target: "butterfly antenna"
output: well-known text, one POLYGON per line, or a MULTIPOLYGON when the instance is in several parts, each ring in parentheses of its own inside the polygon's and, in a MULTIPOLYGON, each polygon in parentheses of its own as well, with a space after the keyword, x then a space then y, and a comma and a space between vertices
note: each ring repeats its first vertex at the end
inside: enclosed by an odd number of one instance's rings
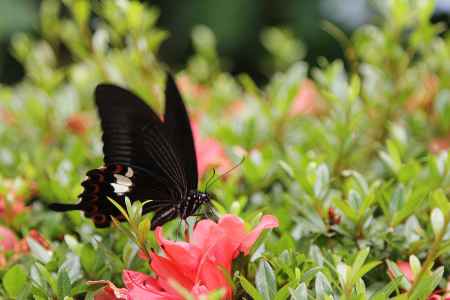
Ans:
POLYGON ((208 187, 210 182, 214 177, 216 173, 215 167, 214 169, 213 167, 213 172, 209 179, 207 181, 205 187, 205 193, 208 189, 208 187))
POLYGON ((216 178, 209 184, 212 185, 222 178, 227 175, 231 172, 237 168, 241 165, 242 165, 245 160, 245 157, 246 156, 242 157, 241 161, 228 170, 227 171, 216 178))
POLYGON ((177 241, 180 235, 180 229, 182 225, 182 219, 180 219, 180 220, 177 227, 176 234, 176 239, 177 241))

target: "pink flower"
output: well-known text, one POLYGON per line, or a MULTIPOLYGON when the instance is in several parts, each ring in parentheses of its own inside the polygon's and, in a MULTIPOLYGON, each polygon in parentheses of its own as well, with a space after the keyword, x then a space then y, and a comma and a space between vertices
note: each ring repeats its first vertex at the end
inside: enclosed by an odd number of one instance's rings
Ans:
POLYGON ((450 133, 447 137, 443 137, 437 138, 432 139, 428 146, 430 152, 436 154, 447 151, 449 148, 450 150, 450 133))
POLYGON ((1 251, 9 251, 14 250, 14 248, 18 245, 18 241, 16 235, 13 231, 6 227, 2 226, 0 226, 0 241, 1 251))
POLYGON ((419 81, 416 89, 410 97, 406 100, 405 105, 407 111, 412 112, 418 110, 423 110, 431 113, 433 109, 433 103, 438 92, 440 83, 438 77, 434 74, 426 74, 420 83, 419 81))
POLYGON ((178 77, 177 83, 179 87, 182 94, 186 94, 191 96, 195 98, 201 98, 207 96, 208 96, 209 92, 208 88, 206 86, 199 84, 195 83, 186 75, 182 75, 178 77))
POLYGON ((2 107, 0 107, 0 123, 4 123, 5 125, 12 126, 17 122, 17 119, 14 113, 10 110, 6 108, 2 107))
POLYGON ((14 251, 18 247, 19 243, 17 239, 16 234, 8 228, 3 226, 0 226, 0 268, 4 268, 8 264, 7 259, 7 253, 5 252, 14 251))
POLYGON ((15 252, 24 254, 30 252, 30 247, 28 241, 28 239, 32 239, 40 245, 45 249, 47 250, 51 250, 51 248, 50 244, 46 239, 46 238, 41 235, 37 230, 33 229, 31 229, 25 237, 21 240, 19 242, 15 249, 15 252))
POLYGON ((5 188, 6 193, 0 194, 0 218, 7 224, 11 224, 15 220, 16 216, 30 209, 25 205, 25 199, 37 193, 35 184, 31 183, 26 183, 28 188, 24 190, 20 188, 15 184, 15 180, 7 179, 2 182, 5 188))
POLYGON ((220 143, 216 139, 210 138, 203 138, 200 133, 200 129, 196 121, 191 121, 191 125, 193 133, 194 140, 196 148, 196 152, 199 176, 202 177, 206 172, 210 168, 218 167, 218 172, 224 172, 231 168, 231 163, 226 155, 224 150, 220 143))
POLYGON ((27 210, 27 208, 24 203, 22 199, 23 198, 17 197, 13 203, 9 203, 11 202, 5 200, 4 197, 0 196, 0 216, 6 223, 10 223, 14 220, 17 215, 27 210))
MULTIPOLYGON (((397 261, 397 266, 399 269, 410 283, 414 283, 415 277, 410 266, 409 262, 405 261, 397 261)), ((449 281, 446 289, 444 290, 435 290, 433 294, 428 297, 428 300, 450 300, 450 281, 449 281)), ((393 278, 395 277, 394 273, 392 270, 388 269, 388 274, 393 278)))
POLYGON ((413 282, 414 280, 414 275, 408 261, 397 261, 397 265, 400 270, 409 282, 413 282))
POLYGON ((227 279, 231 274, 232 268, 232 261, 241 253, 248 255, 250 249, 264 229, 278 227, 278 221, 274 216, 268 215, 263 216, 259 224, 249 232, 245 229, 245 224, 240 218, 230 215, 225 215, 216 223, 210 220, 202 220, 195 227, 190 241, 184 241, 176 242, 165 239, 162 232, 162 228, 158 227, 155 232, 157 242, 163 251, 164 255, 159 255, 154 252, 150 253, 151 259, 150 265, 155 273, 154 277, 128 270, 123 271, 123 279, 125 288, 118 288, 108 281, 102 281, 90 282, 107 285, 96 297, 96 300, 114 299, 139 300, 183 300, 181 296, 174 287, 175 282, 189 292, 197 299, 201 296, 218 289, 223 289, 225 293, 224 299, 232 299, 232 288, 227 279))
POLYGON ((66 128, 71 132, 76 135, 81 135, 85 134, 91 125, 92 121, 92 119, 86 114, 78 112, 73 114, 66 119, 66 128))
POLYGON ((0 268, 3 268, 13 263, 19 259, 23 256, 29 254, 30 250, 30 247, 28 243, 28 239, 32 239, 41 245, 44 249, 50 250, 50 245, 46 239, 37 231, 33 229, 29 232, 26 236, 19 240, 14 232, 8 228, 0 225, 0 268), (7 252, 13 253, 10 257, 7 252))
POLYGON ((315 115, 320 113, 323 109, 319 93, 313 81, 309 80, 304 80, 301 84, 298 90, 297 94, 294 99, 289 114, 290 116, 305 115, 315 115))

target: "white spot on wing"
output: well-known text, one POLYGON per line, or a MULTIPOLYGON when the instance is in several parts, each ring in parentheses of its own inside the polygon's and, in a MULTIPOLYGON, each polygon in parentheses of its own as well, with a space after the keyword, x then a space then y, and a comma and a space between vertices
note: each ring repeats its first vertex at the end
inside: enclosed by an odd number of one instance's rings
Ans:
POLYGON ((133 169, 129 167, 128 166, 125 176, 129 178, 133 177, 134 173, 133 169))
POLYGON ((119 174, 114 174, 115 179, 116 177, 116 182, 117 184, 127 186, 127 187, 132 185, 132 181, 127 177, 119 174))
POLYGON ((125 193, 129 191, 129 186, 119 184, 115 183, 111 183, 111 185, 113 188, 115 193, 119 195, 123 195, 125 193))

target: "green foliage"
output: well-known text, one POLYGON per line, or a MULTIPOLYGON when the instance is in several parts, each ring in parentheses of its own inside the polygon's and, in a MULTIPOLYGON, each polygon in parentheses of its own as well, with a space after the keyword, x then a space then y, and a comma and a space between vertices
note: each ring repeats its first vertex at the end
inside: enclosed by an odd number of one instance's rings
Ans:
MULTIPOLYGON (((219 140, 229 160, 238 161, 244 154, 247 158, 242 166, 212 187, 217 199, 214 204, 218 214, 234 213, 253 226, 263 213, 277 215, 281 226, 261 239, 247 258, 238 258, 230 277, 235 286, 233 293, 237 299, 374 299, 426 299, 431 294, 446 287, 450 273, 450 156, 444 146, 450 144, 450 37, 442 25, 430 23, 435 1, 377 1, 380 12, 379 23, 361 27, 349 38, 331 23, 324 23, 324 29, 340 42, 346 55, 346 62, 321 59, 317 68, 310 68, 302 59, 306 50, 287 28, 269 28, 261 33, 261 41, 268 53, 262 68, 272 76, 266 86, 258 87, 246 73, 235 77, 227 72, 229 62, 219 56, 214 35, 206 26, 196 27, 191 34, 195 53, 178 74, 179 84, 191 114, 199 124, 202 136, 219 140), (415 279, 407 279, 398 261, 405 261, 415 279)), ((121 271, 126 268, 149 273, 149 265, 138 257, 138 252, 146 253, 156 244, 149 230, 151 216, 142 216, 142 202, 129 203, 121 211, 129 223, 116 224, 110 229, 95 229, 90 221, 76 212, 57 214, 46 209, 46 204, 52 202, 74 202, 81 190, 80 183, 85 172, 101 165, 101 136, 93 105, 92 93, 97 82, 108 81, 125 86, 134 91, 161 113, 163 104, 164 66, 157 59, 158 49, 169 33, 155 26, 159 11, 136 1, 68 1, 43 0, 40 13, 40 38, 19 34, 12 39, 11 52, 24 66, 26 77, 16 86, 0 86, 0 138, 4 146, 0 150, 0 197, 6 208, 1 223, 25 238, 29 251, 19 256, 5 251, 6 262, 2 269, 1 297, 8 299, 49 299, 92 298, 96 288, 86 284, 88 280, 109 280, 122 287, 121 271), (27 235, 34 227, 51 242, 49 249, 27 235), (13 213, 12 206, 22 198, 29 204, 29 211, 13 213)), ((177 239, 178 223, 173 221, 163 229, 172 239, 177 239)), ((174 288, 189 299, 189 292, 174 282, 174 288)), ((207 299, 220 299, 224 291, 217 291, 207 299)))
POLYGON ((6 272, 3 276, 3 286, 6 291, 7 295, 11 297, 17 297, 22 292, 25 287, 27 283, 27 275, 25 269, 20 265, 15 265, 6 272))

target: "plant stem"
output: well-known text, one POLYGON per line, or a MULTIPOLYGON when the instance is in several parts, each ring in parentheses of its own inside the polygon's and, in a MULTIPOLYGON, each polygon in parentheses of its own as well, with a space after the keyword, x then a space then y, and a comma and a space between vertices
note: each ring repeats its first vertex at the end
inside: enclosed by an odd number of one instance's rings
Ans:
POLYGON ((435 239, 423 265, 418 275, 414 280, 410 289, 407 294, 407 298, 409 298, 419 284, 421 280, 425 275, 431 268, 433 264, 440 247, 440 244, 443 238, 446 233, 450 220, 450 213, 448 213, 445 218, 445 221, 441 231, 437 234, 435 239))

